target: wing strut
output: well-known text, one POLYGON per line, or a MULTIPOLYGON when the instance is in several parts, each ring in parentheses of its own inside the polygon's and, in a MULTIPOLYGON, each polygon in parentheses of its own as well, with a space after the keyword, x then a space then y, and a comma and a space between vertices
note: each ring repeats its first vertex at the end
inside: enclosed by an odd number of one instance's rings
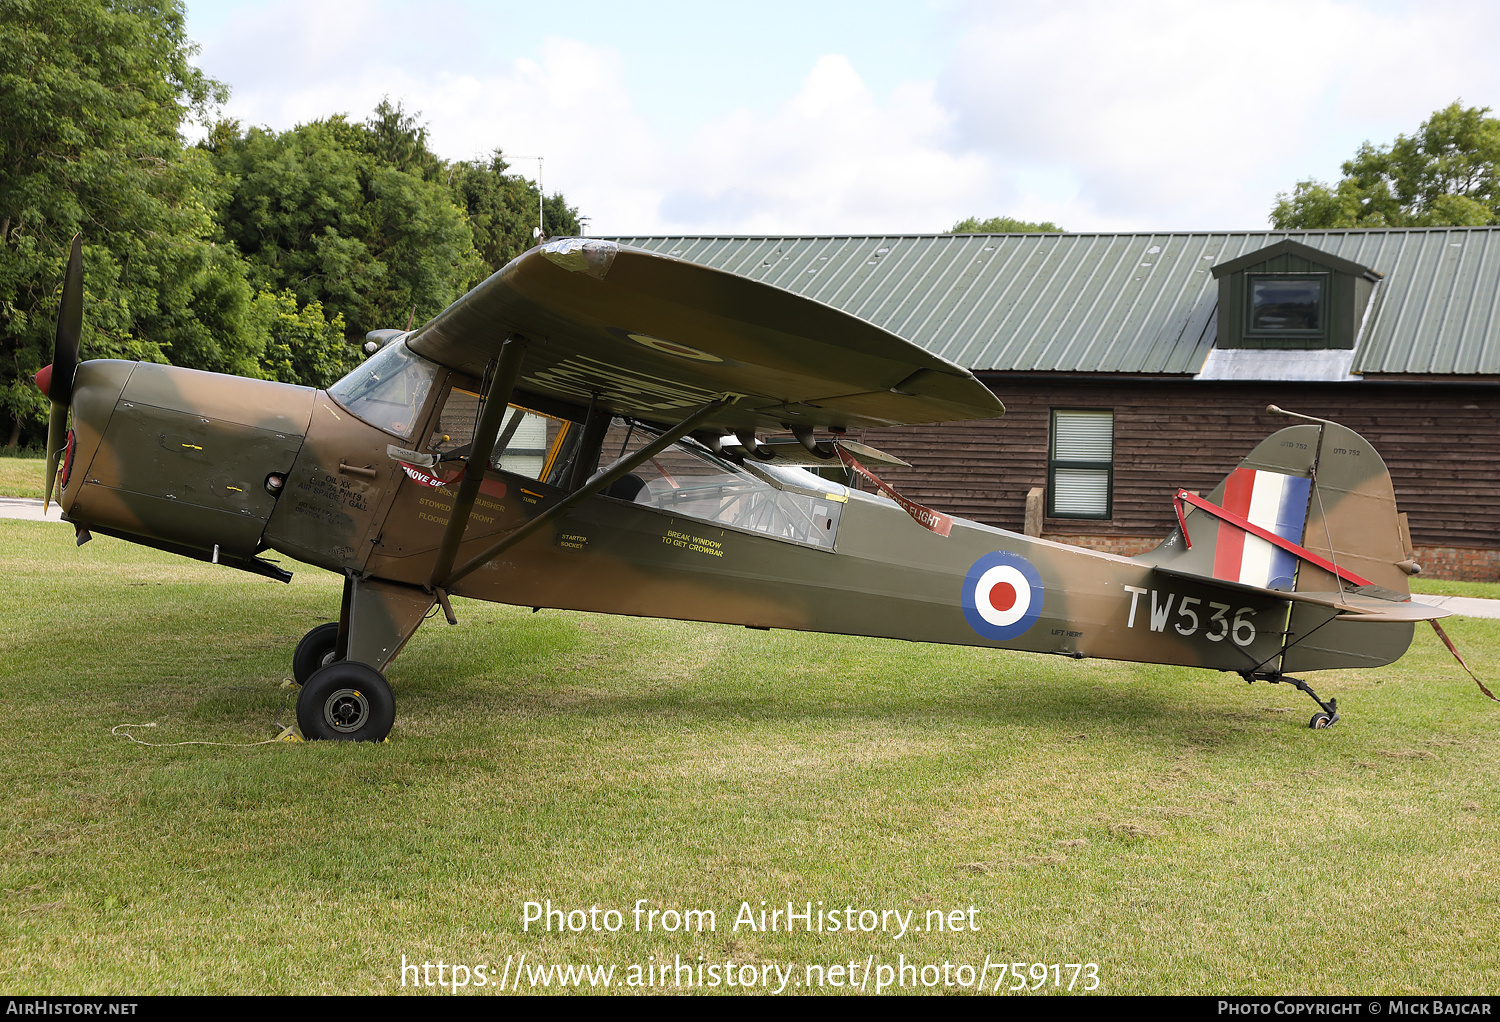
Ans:
POLYGON ((732 401, 725 396, 706 403, 636 453, 595 474, 570 494, 454 570, 441 581, 441 588, 448 591, 459 581, 497 556, 632 471, 687 435, 732 401))
MULTIPOLYGON (((496 370, 485 399, 485 404, 468 457, 462 481, 440 544, 430 583, 433 587, 451 571, 494 448, 504 415, 521 368, 525 345, 524 339, 512 335, 502 345, 496 370)), ((519 411, 512 425, 520 421, 519 411)))

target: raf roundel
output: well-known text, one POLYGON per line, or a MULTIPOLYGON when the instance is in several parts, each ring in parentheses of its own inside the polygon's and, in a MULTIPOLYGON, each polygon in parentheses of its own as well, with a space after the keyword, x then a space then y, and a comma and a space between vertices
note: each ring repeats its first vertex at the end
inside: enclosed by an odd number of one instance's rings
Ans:
POLYGON ((1042 609, 1045 592, 1038 572, 1025 557, 1010 552, 994 552, 979 558, 970 569, 964 581, 962 600, 965 617, 974 631, 984 638, 996 641, 1013 639, 1025 633, 1038 619, 1042 609))

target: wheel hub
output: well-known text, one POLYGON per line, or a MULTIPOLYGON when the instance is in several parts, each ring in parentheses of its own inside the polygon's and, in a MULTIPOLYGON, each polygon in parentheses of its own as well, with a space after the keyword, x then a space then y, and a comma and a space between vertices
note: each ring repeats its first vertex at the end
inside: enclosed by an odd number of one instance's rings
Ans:
POLYGON ((356 689, 344 688, 334 692, 324 702, 324 718, 328 725, 340 732, 347 733, 359 730, 367 721, 370 715, 370 707, 367 698, 356 689))

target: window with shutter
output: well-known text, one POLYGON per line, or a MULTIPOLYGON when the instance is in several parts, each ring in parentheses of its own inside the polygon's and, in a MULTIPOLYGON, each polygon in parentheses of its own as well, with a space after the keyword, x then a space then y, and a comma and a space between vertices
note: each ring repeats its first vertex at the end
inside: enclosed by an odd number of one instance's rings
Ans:
POLYGON ((1049 458, 1048 501, 1047 513, 1049 517, 1107 520, 1112 514, 1113 411, 1053 409, 1049 458))

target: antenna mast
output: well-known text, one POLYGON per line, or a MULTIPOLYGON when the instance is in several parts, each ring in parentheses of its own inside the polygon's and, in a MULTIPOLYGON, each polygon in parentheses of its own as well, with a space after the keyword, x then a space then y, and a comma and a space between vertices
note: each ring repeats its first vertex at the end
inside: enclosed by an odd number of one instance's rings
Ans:
POLYGON ((544 214, 544 206, 545 196, 543 182, 543 168, 544 158, 540 156, 507 156, 507 160, 535 160, 538 164, 538 170, 537 181, 539 197, 538 206, 538 226, 535 232, 535 237, 539 240, 546 237, 544 214))

